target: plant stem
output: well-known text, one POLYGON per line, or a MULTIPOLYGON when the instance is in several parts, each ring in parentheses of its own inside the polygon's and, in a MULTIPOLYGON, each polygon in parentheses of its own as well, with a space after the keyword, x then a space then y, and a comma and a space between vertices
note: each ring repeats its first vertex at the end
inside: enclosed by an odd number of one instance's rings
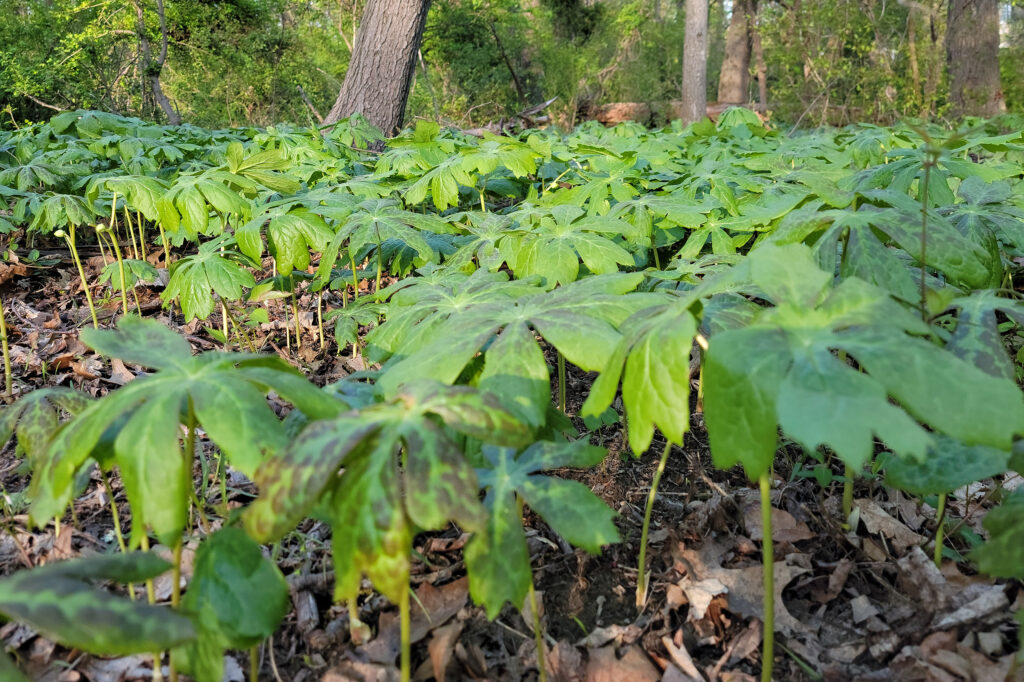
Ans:
POLYGON ((927 224, 928 196, 931 169, 934 164, 931 156, 930 143, 926 148, 927 155, 924 165, 924 173, 923 186, 920 192, 921 196, 921 215, 922 219, 920 237, 920 312, 923 320, 928 320, 927 306, 926 268, 927 224))
POLYGON ((400 644, 401 648, 400 663, 400 676, 401 682, 410 682, 411 676, 411 622, 410 611, 411 589, 407 584, 400 599, 400 644))
POLYGON ((75 229, 72 225, 69 232, 65 237, 70 249, 79 274, 90 311, 94 327, 98 330, 98 320, 93 302, 92 296, 86 278, 84 270, 75 245, 75 229))
POLYGON ((546 663, 546 658, 543 634, 541 620, 539 613, 535 587, 531 576, 528 596, 530 604, 537 659, 539 682, 547 682, 546 663))
POLYGON ((638 581, 636 593, 636 605, 638 610, 642 609, 646 603, 648 584, 648 573, 646 569, 646 557, 647 545, 650 522, 659 484, 666 466, 671 449, 671 442, 666 441, 658 466, 653 477, 645 508, 640 544, 638 570, 638 581))
POLYGON ((357 267, 352 254, 349 250, 349 260, 352 273, 353 293, 353 300, 358 302, 359 296, 359 288, 357 267))
POLYGON ((113 518, 113 525, 120 551, 123 553, 127 552, 126 544, 122 532, 119 513, 114 497, 114 495, 107 476, 105 472, 100 469, 100 477, 109 500, 113 518))
POLYGON ((170 262, 170 257, 169 244, 162 223, 158 223, 158 227, 161 241, 164 253, 165 268, 169 268, 170 262))
POLYGON ((258 680, 259 668, 259 645, 254 645, 249 650, 250 674, 250 682, 255 682, 258 680))
POLYGON ((111 241, 118 264, 119 273, 121 288, 121 295, 123 306, 124 314, 128 316, 128 306, 126 290, 126 277, 123 262, 122 253, 119 246, 117 235, 112 230, 108 233, 108 237, 111 241))
MULTIPOLYGON (((530 582, 528 596, 531 613, 532 628, 534 633, 539 682, 547 682, 545 655, 542 627, 536 596, 536 592, 531 569, 530 582)), ((524 500, 520 495, 516 496, 518 514, 521 524, 524 518, 524 500)))
POLYGON ((763 602, 764 622, 761 682, 771 682, 773 670, 774 654, 774 554, 772 536, 772 509, 770 495, 770 473, 766 471, 759 480, 763 535, 762 545, 763 563, 763 585, 764 595, 763 602))
POLYGON ((557 354, 558 377, 559 385, 559 408, 565 415, 567 407, 566 374, 565 360, 560 350, 557 354))
POLYGON ((299 313, 297 303, 297 296, 294 289, 294 280, 292 284, 291 300, 292 312, 294 318, 296 345, 296 350, 301 349, 301 333, 299 313))
POLYGON ((844 525, 850 517, 853 508, 854 486, 855 471, 849 464, 845 465, 842 505, 844 525))
POLYGON ((317 306, 317 323, 320 348, 320 352, 323 352, 325 347, 325 340, 322 315, 323 301, 323 291, 322 289, 318 291, 317 306))
MULTIPOLYGON (((162 657, 160 652, 156 652, 152 654, 154 659, 153 668, 153 680, 157 682, 162 682, 163 678, 161 667, 161 661, 162 657)), ((152 579, 147 579, 145 582, 147 596, 147 600, 150 605, 155 605, 156 601, 154 584, 152 579)), ((143 529, 140 545, 143 551, 149 552, 150 548, 148 536, 143 529)))
MULTIPOLYGON (((137 212, 136 215, 136 222, 138 229, 141 252, 141 260, 145 261, 147 258, 147 253, 145 241, 144 222, 142 214, 137 212)), ((124 209, 127 221, 128 213, 127 206, 125 206, 124 209)))
POLYGON ((2 351, 4 366, 4 396, 9 399, 13 394, 12 367, 9 349, 7 325, 6 326, 5 312, 3 307, 2 298, 0 298, 0 344, 2 344, 2 351))
POLYGON ((947 493, 941 493, 938 498, 937 525, 935 535, 934 564, 941 569, 942 553, 944 538, 944 518, 946 509, 947 493))
POLYGON ((661 270, 660 257, 657 249, 652 243, 652 248, 653 258, 655 266, 658 270, 661 270))

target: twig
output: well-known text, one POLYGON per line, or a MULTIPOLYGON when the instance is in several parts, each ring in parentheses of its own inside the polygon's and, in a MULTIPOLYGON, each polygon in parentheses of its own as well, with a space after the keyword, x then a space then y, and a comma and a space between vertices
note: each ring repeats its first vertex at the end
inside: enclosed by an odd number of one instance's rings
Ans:
POLYGON ((324 120, 323 117, 316 108, 308 97, 301 85, 296 86, 302 100, 317 119, 318 123, 323 124, 324 120))

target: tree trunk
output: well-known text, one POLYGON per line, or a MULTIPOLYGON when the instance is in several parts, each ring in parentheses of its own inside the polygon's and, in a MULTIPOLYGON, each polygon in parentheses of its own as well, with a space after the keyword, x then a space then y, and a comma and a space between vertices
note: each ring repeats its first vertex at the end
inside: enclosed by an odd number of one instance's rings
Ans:
POLYGON ((767 81, 767 69, 762 46, 761 35, 761 27, 759 19, 759 14, 755 12, 754 21, 751 27, 751 48, 755 63, 758 85, 758 110, 763 114, 767 114, 768 110, 767 81))
POLYGON ((749 0, 733 0, 732 14, 725 38, 725 51, 718 84, 718 101, 723 103, 738 104, 745 104, 749 97, 749 76, 751 52, 750 30, 751 8, 749 0))
POLYGON ((166 21, 163 0, 157 0, 157 6, 161 37, 160 53, 154 61, 146 30, 144 12, 139 0, 135 0, 134 5, 136 16, 137 32, 139 40, 141 63, 144 75, 148 77, 154 98, 167 117, 168 121, 171 125, 180 125, 182 121, 180 116, 162 89, 160 77, 166 59, 168 43, 166 21))
POLYGON ((685 38, 683 58, 682 90, 681 95, 683 106, 682 119, 684 124, 692 123, 701 120, 706 114, 706 107, 708 31, 708 0, 685 0, 685 38))
POLYGON ((999 41, 998 0, 950 0, 948 14, 947 45, 947 61, 950 79, 950 96, 955 114, 967 115, 990 116, 1005 112, 998 59, 999 41))
POLYGON ((393 135, 401 128, 415 66, 415 62, 431 0, 368 0, 356 37, 353 55, 340 92, 332 108, 325 118, 325 123, 331 124, 357 113, 361 114, 386 134, 393 135))

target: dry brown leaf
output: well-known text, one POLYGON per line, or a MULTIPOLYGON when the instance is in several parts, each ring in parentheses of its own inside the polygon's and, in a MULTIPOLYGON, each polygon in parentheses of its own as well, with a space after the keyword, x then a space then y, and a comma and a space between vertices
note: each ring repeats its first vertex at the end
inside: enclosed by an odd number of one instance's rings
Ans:
POLYGON ((891 542, 898 552, 902 553, 909 547, 922 544, 927 541, 925 537, 913 531, 890 515, 871 499, 859 499, 854 501, 854 506, 859 512, 859 518, 869 533, 884 536, 891 542))
MULTIPOLYGON (((683 549, 680 554, 685 563, 692 567, 696 578, 703 579, 715 578, 728 589, 726 596, 729 611, 750 618, 762 619, 762 566, 757 565, 739 569, 724 569, 718 564, 723 548, 710 541, 701 551, 683 549)), ((776 629, 787 636, 808 632, 808 628, 789 613, 782 599, 782 592, 796 576, 806 573, 808 569, 790 564, 786 562, 775 562, 774 567, 775 617, 776 629)))
POLYGON ((682 680, 685 682, 704 682, 705 678, 698 670, 684 644, 680 646, 676 646, 672 639, 667 636, 663 636, 661 641, 672 661, 678 669, 683 675, 682 680))
POLYGON ((869 598, 865 595, 859 595, 850 601, 850 605, 852 610, 852 617, 855 624, 860 624, 872 617, 878 615, 879 611, 871 603, 869 598))
POLYGON ((589 633, 586 637, 576 642, 576 646, 592 649, 596 649, 614 641, 615 645, 630 644, 638 640, 643 633, 643 629, 634 623, 626 626, 612 624, 611 626, 596 628, 589 633))
POLYGON ((838 562, 829 577, 827 590, 823 592, 819 589, 812 590, 812 598, 819 603, 828 603, 835 599, 843 590, 851 572, 854 566, 854 562, 845 558, 838 562))
POLYGON ((116 385, 122 386, 135 379, 135 375, 130 371, 120 359, 112 358, 111 363, 112 371, 108 381, 116 385))
POLYGON ((586 682, 660 682, 661 675, 647 656, 640 648, 634 645, 630 646, 625 649, 621 658, 616 655, 615 645, 590 650, 586 671, 586 682))
POLYGON ((428 651, 434 678, 439 682, 445 682, 447 669, 453 657, 455 643, 462 631, 464 625, 460 622, 456 622, 435 629, 428 645, 428 651))
POLYGON ((548 670, 548 678, 553 682, 584 682, 584 667, 581 653, 577 648, 565 641, 559 641, 549 653, 546 659, 548 670))
POLYGON ((430 630, 442 626, 464 606, 468 599, 468 579, 464 577, 437 588, 429 583, 422 583, 416 590, 416 599, 412 599, 411 616, 411 642, 421 641, 430 630))
POLYGON ((693 622, 704 618, 708 608, 715 597, 728 591, 727 587, 716 578, 708 578, 695 582, 688 574, 678 585, 684 592, 690 607, 687 618, 687 622, 693 622))
MULTIPOLYGON (((771 512, 772 536, 774 541, 780 543, 793 543, 813 538, 814 534, 810 530, 806 523, 796 521, 794 517, 786 511, 772 507, 771 512)), ((758 505, 749 505, 744 508, 744 523, 751 540, 760 541, 764 538, 761 510, 758 505)))

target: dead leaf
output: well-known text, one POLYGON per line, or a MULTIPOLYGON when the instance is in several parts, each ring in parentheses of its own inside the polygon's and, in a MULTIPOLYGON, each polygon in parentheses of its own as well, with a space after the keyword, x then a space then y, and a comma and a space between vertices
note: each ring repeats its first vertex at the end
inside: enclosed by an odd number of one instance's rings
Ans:
POLYGON ((660 682, 661 676, 658 671, 647 656, 639 647, 632 645, 625 649, 621 658, 617 657, 614 645, 588 651, 589 656, 586 668, 586 682, 660 682))
POLYGON ((874 616, 878 615, 879 611, 872 605, 869 598, 865 595, 861 595, 851 600, 850 604, 854 623, 859 624, 874 616))
POLYGON ((120 359, 112 358, 111 363, 112 371, 108 381, 116 385, 122 386, 135 379, 135 374, 130 371, 120 359))
POLYGON ((685 594, 690 607, 687 618, 687 622, 693 622, 704 618, 708 608, 715 596, 728 592, 728 588, 715 578, 709 578, 695 582, 689 575, 684 577, 679 586, 685 594))
POLYGON ((812 590, 812 598, 819 603, 825 604, 830 602, 840 595, 845 585, 854 566, 854 562, 845 558, 839 561, 829 576, 828 587, 826 591, 812 590))
POLYGON ((565 641, 559 641, 547 656, 546 661, 550 680, 554 682, 583 682, 584 667, 581 654, 577 648, 565 641))
MULTIPOLYGON (((814 534, 810 530, 806 523, 796 521, 794 517, 786 511, 773 507, 771 511, 772 537, 777 543, 793 543, 813 538, 814 534)), ((758 505, 747 505, 744 509, 744 523, 751 540, 762 541, 764 537, 761 510, 758 505)))
POLYGON ((1003 585, 994 585, 988 586, 978 585, 976 590, 963 590, 959 596, 968 598, 968 601, 951 613, 936 617, 934 627, 941 629, 951 628, 981 620, 993 613, 1005 610, 1010 605, 1003 585))
POLYGON ((437 588, 429 583, 422 583, 415 591, 416 598, 412 600, 411 615, 411 641, 415 643, 423 639, 430 630, 442 626, 464 606, 468 599, 468 579, 464 577, 437 588))
POLYGON ((631 644, 637 641, 643 633, 643 629, 635 623, 627 626, 614 625, 596 628, 589 633, 586 637, 576 642, 576 646, 594 649, 601 647, 613 641, 616 645, 631 644))
POLYGON ((897 551, 901 553, 909 547, 925 543, 927 538, 911 530, 890 515, 871 499, 859 499, 854 501, 854 506, 859 512, 859 518, 869 533, 883 536, 890 540, 897 551))
POLYGON ((428 645, 428 651, 434 677, 437 682, 445 682, 447 669, 453 657, 454 644, 463 630, 463 625, 460 621, 435 629, 428 645))
POLYGON ((676 646, 674 642, 667 636, 663 636, 661 641, 673 662, 683 676, 683 682, 704 682, 705 678, 696 667, 691 657, 684 644, 680 646, 676 646))
MULTIPOLYGON (((756 565, 740 569, 726 569, 717 564, 724 551, 716 542, 709 542, 699 551, 685 549, 681 550, 681 557, 693 570, 699 579, 716 578, 727 588, 726 601, 731 612, 750 618, 762 619, 762 566, 756 565)), ((792 616, 786 608, 781 595, 786 586, 797 576, 809 571, 805 568, 791 565, 788 561, 774 563, 775 617, 776 629, 787 636, 808 632, 807 627, 792 616)))

